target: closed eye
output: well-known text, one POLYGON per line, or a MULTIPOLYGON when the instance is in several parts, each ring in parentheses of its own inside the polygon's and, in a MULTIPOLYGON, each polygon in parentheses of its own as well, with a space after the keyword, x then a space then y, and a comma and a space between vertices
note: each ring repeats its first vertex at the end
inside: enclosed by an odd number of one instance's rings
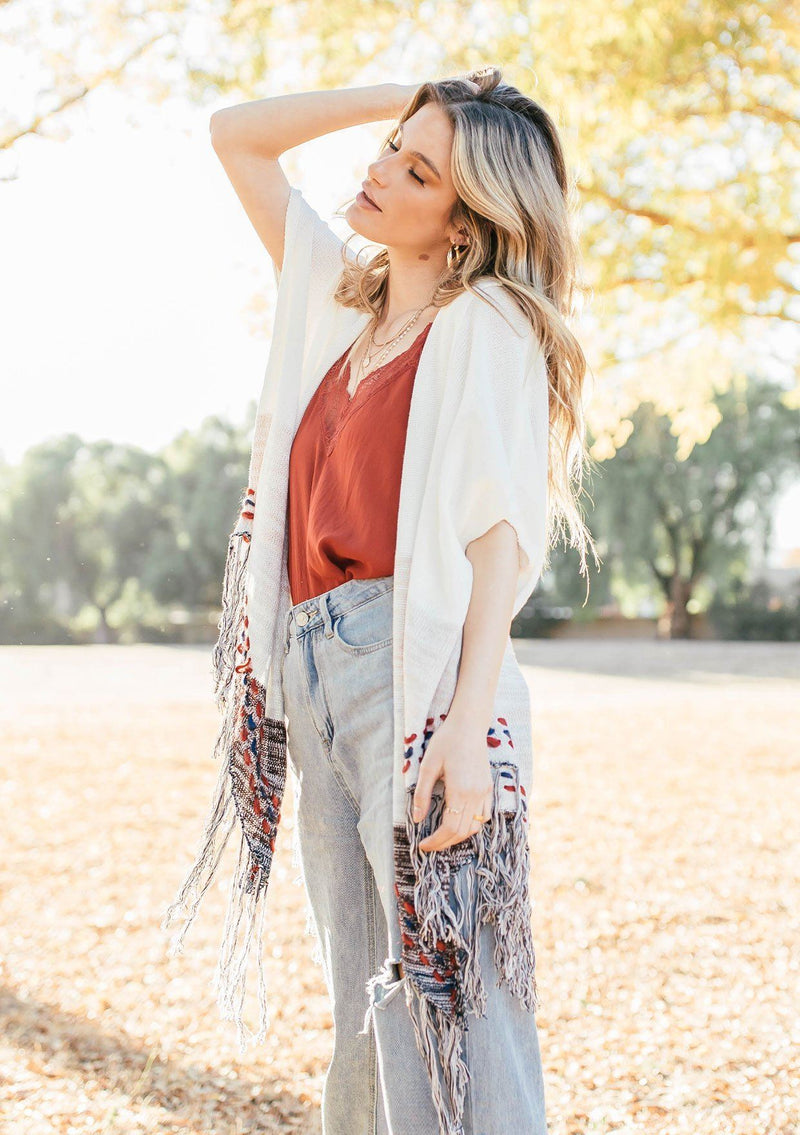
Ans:
MULTIPOLYGON (((421 185, 425 185, 424 180, 420 177, 416 173, 410 166, 408 171, 421 185)), ((399 147, 395 146, 390 140, 387 144, 396 152, 399 150, 399 147)))

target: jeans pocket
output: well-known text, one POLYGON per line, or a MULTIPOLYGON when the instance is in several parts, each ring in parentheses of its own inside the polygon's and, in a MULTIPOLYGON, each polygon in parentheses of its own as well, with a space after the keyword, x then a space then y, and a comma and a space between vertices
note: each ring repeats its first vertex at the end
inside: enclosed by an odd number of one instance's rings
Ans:
POLYGON ((367 654, 390 646, 392 642, 392 601, 391 592, 386 592, 332 618, 332 629, 334 639, 341 649, 349 654, 356 655, 367 654))

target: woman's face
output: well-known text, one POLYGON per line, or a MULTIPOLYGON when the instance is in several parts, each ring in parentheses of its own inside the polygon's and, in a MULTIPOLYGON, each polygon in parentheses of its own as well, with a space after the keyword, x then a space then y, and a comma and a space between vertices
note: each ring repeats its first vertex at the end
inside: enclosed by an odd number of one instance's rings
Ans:
POLYGON ((453 130, 448 117, 434 104, 426 104, 397 128, 386 147, 370 165, 364 182, 367 194, 381 210, 375 210, 364 200, 363 193, 349 206, 344 215, 351 228, 367 239, 394 249, 421 254, 445 256, 457 231, 447 222, 457 198, 450 175, 450 160, 453 130))

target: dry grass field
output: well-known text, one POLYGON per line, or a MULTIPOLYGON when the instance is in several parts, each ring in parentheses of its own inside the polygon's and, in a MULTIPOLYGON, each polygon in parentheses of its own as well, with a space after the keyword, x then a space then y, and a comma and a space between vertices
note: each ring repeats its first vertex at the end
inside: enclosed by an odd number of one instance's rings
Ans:
MULTIPOLYGON (((537 762, 531 821, 540 1033, 551 1135, 679 1135, 797 1135, 800 1129, 800 646, 792 644, 536 641, 516 644, 532 693, 537 762)), ((314 939, 305 933, 305 895, 292 859, 293 799, 288 792, 268 901, 267 975, 273 1024, 267 1044, 240 1057, 232 1025, 219 1021, 211 985, 232 858, 228 858, 177 958, 168 958, 160 921, 196 846, 217 769, 210 755, 218 718, 211 691, 210 648, 100 647, 0 648, 2 755, 0 1130, 6 1135, 318 1133, 321 1090, 333 1035, 322 971, 312 960, 314 939)))

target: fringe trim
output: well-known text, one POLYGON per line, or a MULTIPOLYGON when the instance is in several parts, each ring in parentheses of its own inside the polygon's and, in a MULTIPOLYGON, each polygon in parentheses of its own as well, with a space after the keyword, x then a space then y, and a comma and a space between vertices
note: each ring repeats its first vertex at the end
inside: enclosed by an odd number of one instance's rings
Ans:
POLYGON ((413 786, 406 791, 405 823, 394 825, 396 882, 395 891, 400 915, 404 970, 409 975, 406 997, 418 1047, 428 1070, 442 1135, 464 1135, 463 1114, 470 1073, 464 1057, 463 1040, 468 1028, 468 1015, 486 1016, 486 989, 480 969, 480 933, 485 923, 496 922, 494 961, 499 976, 529 1012, 540 1008, 535 977, 535 953, 532 936, 529 885, 530 860, 526 796, 514 761, 491 761, 494 783, 491 819, 474 836, 439 852, 420 852, 419 843, 440 825, 445 805, 444 794, 434 793, 428 815, 417 824, 412 818, 413 786), (515 799, 515 811, 507 811, 508 793, 515 799))
POLYGON ((246 591, 247 569, 255 510, 255 489, 247 487, 241 503, 239 519, 229 538, 222 590, 222 613, 218 625, 219 635, 212 654, 212 664, 214 679, 214 691, 219 709, 224 711, 227 696, 232 687, 234 672, 242 672, 248 664, 249 651, 248 622, 246 611, 246 591))
POLYGON ((465 1135, 463 1119, 467 1088, 471 1077, 463 1055, 463 1039, 468 1027, 459 1020, 450 1018, 420 992, 412 982, 406 982, 406 1001, 414 1029, 417 1046, 425 1062, 431 1082, 432 1099, 438 1116, 441 1135, 465 1135))
POLYGON ((180 913, 186 920, 168 947, 170 957, 183 951, 183 940, 214 877, 237 818, 241 831, 237 866, 232 879, 219 956, 212 983, 222 1018, 236 1022, 240 1050, 265 1038, 270 1022, 263 968, 263 938, 266 895, 286 777, 286 731, 284 722, 266 716, 266 689, 254 676, 250 659, 246 593, 247 565, 255 506, 255 491, 249 487, 244 494, 238 522, 230 538, 225 568, 219 636, 213 652, 214 692, 222 717, 212 755, 220 760, 220 771, 197 855, 173 902, 167 909, 160 925, 165 932, 180 913), (257 1031, 253 1032, 243 1020, 248 961, 252 948, 256 950, 259 1015, 257 1031))
POLYGON ((236 819, 230 788, 230 780, 227 766, 223 764, 221 768, 204 831, 194 862, 183 882, 177 896, 167 909, 160 924, 163 931, 167 931, 180 914, 185 918, 185 923, 171 941, 167 955, 173 957, 183 952, 184 938, 196 915, 203 897, 215 874, 236 819))

